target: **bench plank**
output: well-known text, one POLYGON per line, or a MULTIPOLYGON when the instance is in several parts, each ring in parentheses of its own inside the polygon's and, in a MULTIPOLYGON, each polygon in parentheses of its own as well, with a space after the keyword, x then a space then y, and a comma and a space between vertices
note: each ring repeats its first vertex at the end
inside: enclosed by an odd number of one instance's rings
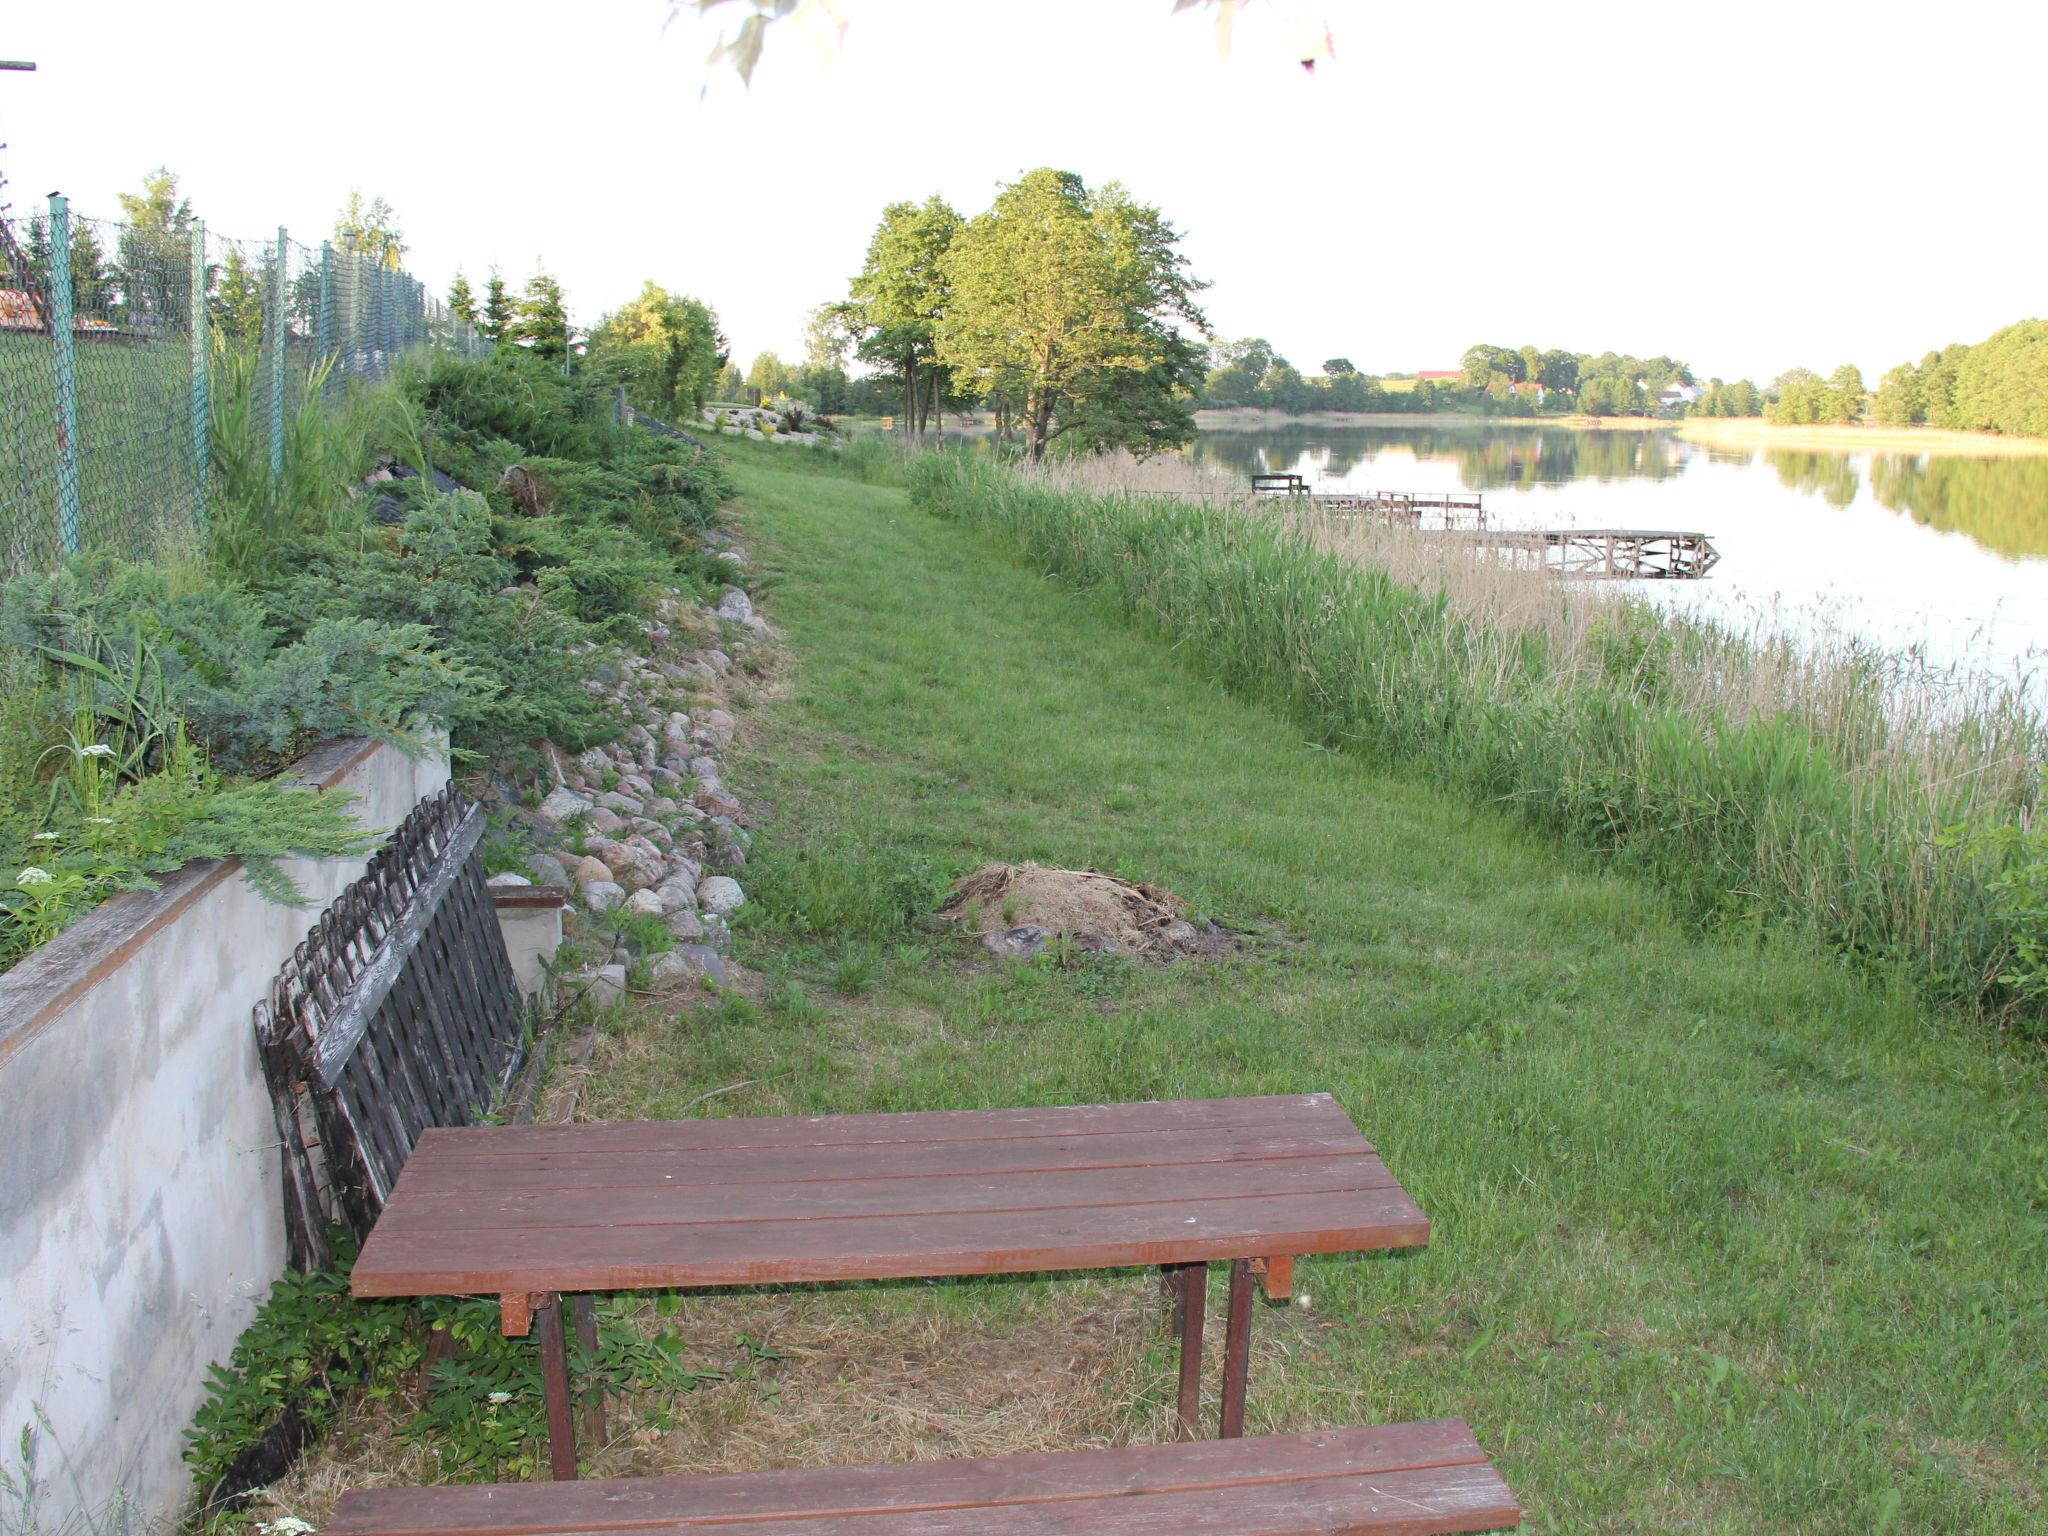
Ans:
POLYGON ((357 1295, 554 1292, 907 1278, 1188 1263, 1422 1245, 1429 1224, 1333 1098, 1321 1095, 1012 1110, 437 1130, 423 1136, 351 1274, 357 1295))
POLYGON ((1418 1246, 1427 1242, 1430 1224, 1402 1189, 1383 1189, 1030 1211, 746 1222, 642 1223, 585 1228, 404 1229, 381 1221, 351 1276, 356 1295, 384 1295, 611 1290, 1022 1273, 1219 1261, 1255 1254, 1300 1254, 1418 1246))
POLYGON ((896 1465, 572 1483, 368 1490, 345 1494, 328 1525, 329 1536, 622 1536, 662 1529, 727 1536, 1020 1536, 1333 1536, 1351 1532, 1412 1536, 1504 1528, 1520 1518, 1516 1503, 1461 1421, 1455 1419, 1238 1440, 896 1465))

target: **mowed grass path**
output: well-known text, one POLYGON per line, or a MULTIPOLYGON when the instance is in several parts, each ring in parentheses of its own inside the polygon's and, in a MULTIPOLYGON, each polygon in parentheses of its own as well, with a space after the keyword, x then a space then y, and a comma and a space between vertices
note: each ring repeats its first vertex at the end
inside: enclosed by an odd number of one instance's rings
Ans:
POLYGON ((737 452, 743 529, 792 654, 786 695, 750 714, 736 776, 774 818, 757 836, 742 956, 769 973, 766 1008, 726 1007, 641 1044, 633 1080, 609 1084, 607 1112, 671 1113, 722 1083, 767 1079, 690 1113, 841 1112, 1328 1090, 1336 1094, 1436 1224, 1432 1246, 1412 1255, 1310 1260, 1298 1278, 1314 1308, 1261 1316, 1285 1363, 1254 1376, 1254 1431, 1456 1414, 1469 1418, 1544 1532, 2039 1531, 2047 1527, 2047 1080, 2038 1057, 1937 1019, 1802 948, 1702 939, 1647 888, 1600 872, 1489 811, 1306 745, 1253 702, 1232 699, 1094 606, 908 504, 902 491, 778 467, 770 450, 737 452), (1159 882, 1260 940, 1228 962, 1157 971, 1114 962, 1001 970, 964 944, 891 923, 925 886, 993 859, 1095 867, 1159 882))

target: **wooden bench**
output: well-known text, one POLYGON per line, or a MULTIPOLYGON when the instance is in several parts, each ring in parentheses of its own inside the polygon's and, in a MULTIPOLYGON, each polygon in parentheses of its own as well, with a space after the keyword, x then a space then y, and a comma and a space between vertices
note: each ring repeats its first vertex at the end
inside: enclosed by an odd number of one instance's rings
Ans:
POLYGON ((572 1533, 678 1532, 693 1536, 1364 1536, 1432 1536, 1512 1528, 1520 1518, 1517 1504, 1460 1419, 1109 1450, 764 1473, 353 1491, 343 1496, 326 1528, 327 1536, 568 1536, 572 1533))
MULTIPOLYGON (((351 1273, 355 1295, 495 1294, 507 1335, 540 1334, 554 1477, 577 1476, 563 1299, 586 1349, 597 1343, 588 1293, 666 1287, 715 1287, 1158 1266, 1167 1273, 1181 1345, 1180 1416, 1190 1436, 1199 1417, 1206 1265, 1231 1266, 1218 1434, 1243 1432, 1254 1285, 1285 1299, 1295 1256, 1421 1245, 1430 1225, 1335 1099, 1317 1095, 1006 1110, 426 1130, 351 1273)), ((602 1439, 601 1403, 591 1405, 587 1432, 602 1439)))

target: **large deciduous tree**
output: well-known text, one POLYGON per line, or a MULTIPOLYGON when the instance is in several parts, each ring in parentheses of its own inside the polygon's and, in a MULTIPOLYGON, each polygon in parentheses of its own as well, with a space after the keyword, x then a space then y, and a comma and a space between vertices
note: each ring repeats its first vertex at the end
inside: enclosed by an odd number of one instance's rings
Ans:
POLYGON ((1157 209, 1137 202, 1115 183, 1092 192, 1072 173, 1040 168, 1001 190, 992 207, 958 232, 940 264, 948 295, 936 327, 937 359, 965 384, 1020 401, 1026 450, 1039 460, 1052 440, 1070 430, 1097 446, 1125 446, 1141 452, 1187 441, 1195 430, 1189 404, 1200 384, 1206 320, 1194 299, 1200 288, 1178 248, 1178 234, 1157 209))
POLYGON ((935 337, 940 318, 949 304, 945 257, 964 224, 956 211, 936 194, 921 204, 904 202, 888 205, 870 242, 863 268, 853 281, 844 320, 854 333, 859 357, 899 374, 903 388, 905 430, 921 434, 941 390, 935 337))
POLYGON ((725 342, 714 311, 695 298, 670 292, 650 279, 632 301, 605 316, 591 336, 590 371, 625 388, 632 405, 658 417, 697 413, 710 398, 721 368, 726 363, 725 342))
POLYGON ((365 257, 388 270, 397 271, 407 248, 393 208, 381 195, 366 200, 359 189, 352 189, 343 208, 336 218, 333 237, 336 243, 365 257))

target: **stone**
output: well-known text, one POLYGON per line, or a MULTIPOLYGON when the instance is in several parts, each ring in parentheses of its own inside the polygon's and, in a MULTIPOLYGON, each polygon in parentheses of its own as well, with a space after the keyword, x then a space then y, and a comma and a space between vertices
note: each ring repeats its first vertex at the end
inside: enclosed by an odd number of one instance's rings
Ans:
POLYGON ((586 813, 593 808, 590 800, 564 786, 553 790, 542 801, 538 809, 540 815, 553 822, 560 823, 576 815, 586 813))
POLYGON ((770 636, 772 632, 771 627, 766 620, 757 614, 749 616, 743 623, 758 639, 764 639, 770 636))
POLYGON ((716 610, 718 617, 727 622, 742 624, 754 614, 753 605, 745 592, 737 588, 728 588, 721 594, 716 610))
POLYGON ((608 912, 622 903, 627 895, 624 887, 613 881, 597 880, 583 884, 582 891, 585 902, 593 912, 608 912))
POLYGON ((1024 925, 1000 932, 993 932, 983 935, 981 944, 999 958, 1011 960, 1024 960, 1036 957, 1046 949, 1050 936, 1045 928, 1035 925, 1024 925))
POLYGON ((625 823, 622 817, 609 807, 593 806, 588 815, 588 826, 592 831, 606 835, 615 834, 623 828, 625 823))
POLYGON ((695 798, 695 804, 701 809, 714 816, 738 817, 742 812, 740 802, 721 786, 713 785, 700 790, 695 798))
POLYGON ((530 886, 533 882, 527 877, 519 874, 507 872, 489 876, 484 883, 489 887, 496 888, 521 887, 530 886))
POLYGON ((656 817, 672 815, 680 809, 679 803, 669 796, 656 796, 648 800, 646 808, 649 817, 656 817))
POLYGON ((713 649, 705 653, 705 660, 714 673, 721 675, 730 673, 733 664, 730 656, 720 649, 713 649))
POLYGON ((614 878, 614 872, 607 862, 598 857, 585 855, 575 866, 572 872, 575 885, 585 887, 593 883, 611 882, 614 878))
POLYGON ((738 882, 726 876, 713 876, 703 881, 699 888, 699 899, 706 911, 722 917, 744 905, 746 897, 738 882))
POLYGON ((651 752, 656 751, 656 743, 654 738, 644 726, 636 724, 626 730, 625 739, 642 751, 651 752))
POLYGON ((725 710, 716 708, 706 711, 700 723, 722 743, 729 743, 736 732, 736 721, 732 715, 725 710))
POLYGON ((597 797, 597 804, 617 812, 623 816, 637 816, 644 812, 644 803, 631 796, 614 791, 607 791, 597 797))
POLYGON ((635 772, 622 775, 617 786, 618 792, 632 797, 643 802, 654 794, 654 786, 644 777, 635 772))
POLYGON ((692 878, 673 874, 665 878, 648 893, 657 899, 664 915, 675 912, 694 908, 696 903, 696 885, 692 878))
POLYGON ((688 775, 666 764, 650 770, 649 777, 661 788, 679 788, 683 783, 688 775))
POLYGON ((528 868, 532 873, 536 883, 545 886, 567 886, 572 883, 568 871, 561 861, 551 854, 542 852, 529 855, 526 862, 528 868))
POLYGON ((715 784, 721 779, 721 771, 719 763, 710 757, 700 755, 691 757, 688 764, 690 773, 704 784, 715 784))
POLYGON ((620 1000, 625 996, 627 988, 627 967, 623 964, 610 964, 588 974, 586 994, 596 1006, 603 1007, 620 1000))
POLYGON ((630 893, 625 899, 624 908, 630 915, 662 917, 665 910, 661 899, 649 888, 630 893))
POLYGON ((665 926, 672 937, 681 942, 692 942, 704 939, 706 930, 699 917, 695 912, 685 909, 669 914, 665 920, 665 926))
POLYGON ((727 970, 723 959, 716 951, 701 945, 685 945, 655 957, 649 964, 649 976, 656 984, 669 985, 691 980, 707 979, 717 985, 725 985, 727 978, 727 970))
POLYGON ((736 871, 744 867, 747 862, 747 851, 736 844, 722 844, 711 851, 709 862, 712 867, 729 872, 736 871))
POLYGON ((739 566, 743 566, 747 563, 745 552, 738 549, 732 549, 718 554, 715 558, 739 566))
POLYGON ((579 754, 576 761, 586 774, 596 777, 602 777, 612 766, 610 757, 603 747, 592 747, 579 754))

